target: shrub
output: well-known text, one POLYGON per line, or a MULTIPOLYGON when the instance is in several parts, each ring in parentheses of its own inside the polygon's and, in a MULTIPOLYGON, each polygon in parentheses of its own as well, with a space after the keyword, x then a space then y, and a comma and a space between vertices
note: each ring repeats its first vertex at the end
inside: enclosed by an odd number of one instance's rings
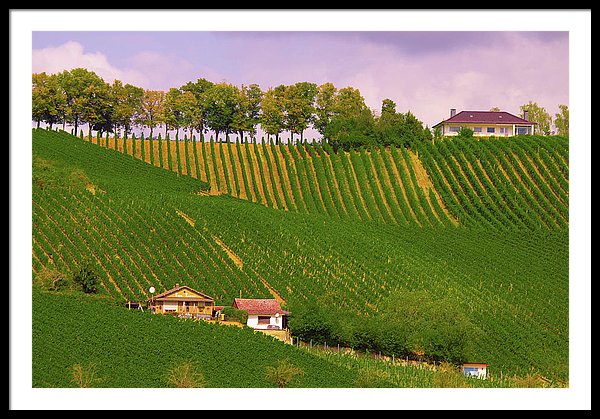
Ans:
POLYGON ((73 276, 73 281, 81 286, 81 289, 86 293, 98 293, 98 285, 100 281, 99 276, 95 270, 93 265, 90 261, 86 261, 73 276))
POLYGON ((247 323, 248 316, 248 312, 245 310, 240 310, 233 307, 225 307, 220 311, 224 316, 226 321, 236 321, 243 324, 247 323))
POLYGON ((458 135, 459 137, 466 138, 471 138, 474 136, 474 132, 472 129, 465 127, 463 127, 459 130, 458 135))
POLYGON ((71 381, 81 388, 88 388, 93 387, 94 384, 101 380, 96 375, 96 368, 95 364, 91 363, 85 365, 78 363, 70 367, 69 370, 71 377, 71 381))
POLYGON ((392 383, 389 382, 390 377, 390 373, 384 370, 378 368, 370 367, 360 368, 357 377, 354 382, 355 387, 362 388, 374 388, 393 387, 392 383))
POLYGON ((277 366, 267 366, 265 376, 268 381, 276 385, 280 388, 286 387, 296 375, 302 375, 304 371, 293 365, 287 360, 279 360, 277 366))
POLYGON ((436 369, 436 371, 433 375, 433 383, 434 387, 439 388, 462 388, 469 387, 467 379, 461 372, 461 371, 452 364, 448 362, 442 362, 436 369))
POLYGON ((167 382, 169 386, 180 388, 200 388, 205 387, 206 382, 204 376, 196 367, 192 362, 193 361, 186 360, 168 370, 167 377, 167 382))
POLYGON ((58 291, 69 287, 69 281, 66 274, 65 274, 54 267, 44 267, 41 271, 36 274, 35 279, 35 283, 44 289, 50 291, 58 291))

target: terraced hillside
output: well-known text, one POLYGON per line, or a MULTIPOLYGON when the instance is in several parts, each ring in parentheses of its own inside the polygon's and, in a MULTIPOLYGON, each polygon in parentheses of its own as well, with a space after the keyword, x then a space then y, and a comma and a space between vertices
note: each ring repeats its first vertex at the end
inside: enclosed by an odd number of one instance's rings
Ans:
POLYGON ((504 372, 525 373, 534 368, 546 376, 568 381, 568 143, 559 137, 533 138, 533 148, 517 137, 504 145, 493 140, 468 143, 469 149, 450 142, 423 145, 413 154, 400 149, 330 155, 321 148, 278 146, 193 143, 199 150, 188 175, 175 173, 187 166, 184 159, 166 171, 110 147, 99 146, 64 133, 33 130, 33 213, 32 268, 34 276, 48 265, 70 273, 89 258, 95 263, 102 281, 102 291, 116 300, 144 299, 151 284, 161 292, 179 282, 212 295, 218 304, 230 304, 236 296, 263 298, 275 292, 287 303, 311 303, 334 305, 370 316, 376 315, 381 304, 396 290, 427 290, 435 298, 450 297, 480 331, 472 357, 482 359, 504 372), (224 174, 238 164, 227 182, 224 174), (273 156, 281 156, 278 167, 273 156))

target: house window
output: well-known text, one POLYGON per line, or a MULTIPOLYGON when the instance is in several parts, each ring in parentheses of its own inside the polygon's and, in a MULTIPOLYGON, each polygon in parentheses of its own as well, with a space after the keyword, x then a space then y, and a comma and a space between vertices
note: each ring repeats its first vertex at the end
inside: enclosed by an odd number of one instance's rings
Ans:
POLYGON ((270 324, 270 316, 258 316, 258 324, 270 324))
POLYGON ((489 133, 495 133, 495 127, 487 127, 487 128, 486 132, 489 133))
POLYGON ((450 126, 449 128, 449 132, 454 132, 458 133, 461 129, 463 127, 454 126, 450 126))
POLYGON ((525 135, 529 134, 529 127, 517 127, 517 134, 520 135, 525 135))
POLYGON ((176 311, 177 309, 177 302, 165 302, 163 307, 164 311, 171 312, 176 311))
POLYGON ((508 127, 500 127, 499 129, 499 133, 503 135, 508 135, 508 127))
POLYGON ((481 133, 482 131, 482 127, 474 127, 473 129, 474 133, 481 133))

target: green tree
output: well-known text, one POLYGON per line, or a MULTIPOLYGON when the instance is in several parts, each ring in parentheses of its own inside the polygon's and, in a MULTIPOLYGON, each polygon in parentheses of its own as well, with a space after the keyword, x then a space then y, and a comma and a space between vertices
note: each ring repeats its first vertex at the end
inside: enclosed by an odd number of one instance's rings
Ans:
POLYGON ((327 311, 315 303, 309 303, 309 304, 296 307, 293 308, 292 313, 288 321, 288 326, 293 335, 304 341, 308 342, 312 340, 316 343, 322 343, 332 340, 333 327, 330 321, 331 317, 327 311))
POLYGON ((201 113, 201 108, 197 106, 197 102, 195 97, 192 92, 186 91, 182 91, 179 101, 178 105, 179 105, 182 128, 187 128, 189 132, 190 139, 192 135, 194 127, 198 125, 198 120, 202 118, 199 114, 201 113))
POLYGON ((91 261, 87 260, 80 267, 73 276, 73 281, 80 286, 83 292, 88 293, 98 293, 98 286, 100 282, 100 278, 94 266, 91 261))
POLYGON ((521 113, 520 116, 524 118, 524 111, 528 111, 528 121, 537 123, 537 133, 543 135, 550 135, 550 130, 552 119, 550 115, 545 108, 540 106, 536 103, 529 101, 528 103, 520 106, 521 113))
POLYGON ((326 128, 334 114, 334 106, 337 92, 337 88, 330 82, 326 82, 319 86, 318 85, 315 101, 315 119, 313 123, 318 132, 323 135, 326 128))
POLYGON ((336 116, 346 117, 359 115, 364 111, 369 109, 358 89, 349 86, 339 90, 335 98, 333 109, 333 115, 336 116))
POLYGON ((91 133, 95 130, 97 133, 98 143, 100 143, 103 132, 109 132, 113 130, 114 122, 114 99, 112 95, 111 85, 104 83, 91 93, 92 97, 90 99, 90 107, 88 111, 87 120, 89 124, 89 130, 90 138, 92 137, 91 133))
POLYGON ((500 112, 500 108, 498 107, 492 107, 490 110, 490 112, 500 112))
POLYGON ((142 105, 144 98, 144 89, 128 84, 123 85, 122 81, 115 80, 111 86, 112 94, 114 133, 116 138, 118 128, 122 128, 126 133, 130 134, 132 127, 135 122, 136 115, 140 115, 142 111, 142 105))
POLYGON ((244 134, 246 132, 253 138, 256 134, 256 127, 260 122, 260 105, 263 95, 262 91, 257 84, 252 84, 248 86, 243 86, 238 90, 239 96, 237 101, 238 105, 233 116, 232 129, 238 133, 240 142, 243 142, 244 134))
POLYGON ((560 112, 555 114, 554 124, 557 130, 557 135, 568 137, 569 135, 569 109, 567 105, 561 104, 559 106, 560 112))
POLYGON ((215 132, 215 138, 218 142, 219 133, 224 132, 227 139, 234 126, 234 118, 238 104, 239 95, 237 87, 227 83, 223 82, 214 85, 205 91, 203 98, 203 106, 206 112, 205 119, 206 125, 215 132))
POLYGON ((98 76, 94 73, 83 68, 76 68, 71 70, 66 70, 58 74, 59 83, 65 96, 66 104, 66 121, 74 125, 74 132, 77 133, 80 124, 96 120, 101 112, 101 108, 106 105, 107 84, 98 76))
POLYGON ((157 127, 160 124, 164 122, 165 114, 165 94, 163 91, 155 90, 144 90, 139 109, 134 118, 135 123, 141 126, 145 126, 150 128, 150 136, 152 139, 153 133, 153 129, 157 127))
POLYGON ((367 106, 359 90, 349 86, 339 90, 335 96, 331 111, 331 117, 323 132, 324 137, 336 151, 341 147, 346 150, 366 145, 371 145, 377 142, 375 130, 375 119, 373 113, 367 106))
POLYGON ((277 143, 279 139, 279 135, 285 127, 284 98, 286 87, 285 85, 279 85, 274 88, 269 88, 264 94, 260 103, 262 113, 260 117, 260 125, 268 135, 275 135, 277 143))
POLYGON ((333 148, 336 153, 338 149, 350 150, 364 146, 369 146, 377 144, 377 140, 375 132, 375 120, 370 109, 362 109, 357 114, 347 115, 335 115, 325 129, 324 136, 333 148))
POLYGON ((465 360, 471 352, 471 344, 477 333, 474 326, 456 305, 455 300, 451 294, 440 297, 435 296, 424 290, 402 290, 390 294, 382 305, 382 320, 400 336, 405 337, 407 346, 412 353, 432 360, 449 362, 457 364, 465 360))
POLYGON ((204 106, 204 93, 214 85, 214 83, 200 77, 196 82, 189 82, 179 88, 184 92, 188 91, 192 93, 195 99, 195 111, 193 114, 193 129, 197 130, 200 136, 205 132, 205 126, 206 110, 204 106))
POLYGON ((317 91, 317 84, 306 82, 299 82, 287 87, 284 93, 284 102, 285 128, 290 131, 290 136, 292 139, 294 134, 299 134, 301 144, 303 141, 303 132, 313 123, 315 110, 314 104, 317 91))
POLYGON ((182 92, 177 88, 170 88, 165 95, 164 106, 164 117, 163 121, 165 125, 165 133, 171 129, 176 131, 176 135, 181 127, 184 125, 183 114, 184 112, 181 106, 182 101, 181 100, 182 92))
POLYGON ((422 123, 409 111, 405 114, 396 112, 396 104, 390 99, 384 99, 382 102, 381 114, 377 120, 376 129, 377 142, 382 145, 389 145, 409 147, 415 146, 416 141, 431 140, 431 133, 428 127, 423 127, 422 123))
POLYGON ((61 88, 57 75, 47 75, 46 73, 32 74, 32 119, 37 122, 38 129, 40 122, 46 122, 52 130, 52 125, 64 120, 66 112, 66 97, 64 92, 61 88))

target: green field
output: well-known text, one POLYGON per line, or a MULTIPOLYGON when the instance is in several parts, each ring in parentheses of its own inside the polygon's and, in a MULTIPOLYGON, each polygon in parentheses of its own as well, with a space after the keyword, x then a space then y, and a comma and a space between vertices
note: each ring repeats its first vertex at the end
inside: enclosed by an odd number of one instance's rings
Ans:
MULTIPOLYGON (((426 290, 434 298, 450 298, 479 331, 470 358, 489 363, 492 375, 523 376, 534 372, 561 386, 569 382, 569 314, 568 141, 561 137, 527 137, 422 143, 416 150, 376 149, 334 154, 325 147, 173 141, 160 147, 187 146, 171 157, 189 158, 163 167, 161 160, 129 156, 123 147, 106 147, 60 132, 33 129, 32 223, 32 270, 34 279, 46 266, 70 273, 89 259, 99 268, 102 297, 113 303, 146 299, 150 285, 160 292, 182 283, 213 296, 217 304, 230 305, 234 297, 269 298, 271 287, 291 305, 316 303, 376 317, 382 304, 398 290, 426 290)), ((33 368, 33 387, 69 387, 64 370, 71 362, 94 362, 109 370, 120 363, 107 354, 96 358, 87 345, 52 345, 40 338, 53 330, 76 342, 83 318, 68 314, 78 305, 63 297, 34 293, 34 308, 51 312, 52 298, 60 299, 62 308, 56 318, 34 315, 33 368)), ((120 327, 128 332, 121 336, 122 344, 142 358, 137 327, 177 322, 144 314, 116 314, 99 306, 93 309, 103 336, 120 327)), ((295 384, 300 387, 354 387, 357 371, 345 372, 332 369, 327 379, 304 376, 295 384)), ((242 378, 235 384, 223 377, 236 374, 206 360, 206 368, 217 376, 209 385, 217 387, 266 387, 264 380, 242 378)), ((181 328, 192 328, 206 339, 240 333, 204 325, 182 323, 181 328)), ((119 370, 103 372, 111 386, 137 387, 119 370)), ((306 361, 306 369, 329 371, 335 361, 321 367, 323 359, 306 361)), ((271 344, 294 357, 294 348, 258 339, 266 352, 271 344)), ((146 378, 142 387, 163 386, 156 376, 146 378)), ((197 341, 176 343, 176 354, 197 341)), ((165 365, 181 359, 181 355, 166 356, 165 365)), ((244 336, 231 343, 242 351, 244 336)), ((422 387, 435 386, 432 380, 422 380, 422 387)), ((117 341, 106 338, 107 346, 118 346, 117 341)), ((264 369, 270 357, 258 363, 264 369)), ((162 335, 159 325, 152 334, 162 335)))

